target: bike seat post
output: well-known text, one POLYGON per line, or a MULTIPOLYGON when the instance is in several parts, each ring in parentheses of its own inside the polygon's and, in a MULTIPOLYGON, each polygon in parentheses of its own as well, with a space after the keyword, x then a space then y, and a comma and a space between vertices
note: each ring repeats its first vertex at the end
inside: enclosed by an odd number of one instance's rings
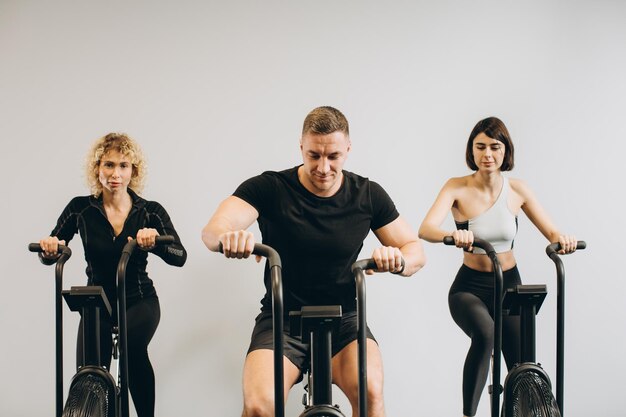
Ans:
POLYGON ((310 380, 309 391, 311 398, 311 406, 322 405, 332 405, 332 369, 331 365, 332 351, 332 333, 339 324, 342 315, 341 306, 337 305, 331 306, 308 306, 302 307, 300 314, 302 335, 308 335, 310 346, 310 367, 309 374, 310 380))
POLYGON ((73 287, 69 290, 62 291, 62 295, 71 311, 80 311, 82 318, 82 338, 81 342, 83 349, 83 354, 81 366, 102 366, 100 346, 100 339, 101 315, 105 314, 111 317, 112 311, 104 290, 101 286, 81 286, 77 287, 73 287))
POLYGON ((521 306, 520 322, 521 332, 521 356, 522 362, 529 362, 536 363, 536 305, 532 304, 525 304, 521 306))
POLYGON ((513 316, 520 315, 520 357, 521 363, 529 362, 536 363, 536 316, 547 294, 547 289, 545 285, 518 285, 513 288, 508 289, 503 300, 503 309, 508 310, 508 314, 513 316))
POLYGON ((318 327, 310 331, 311 349, 311 387, 312 405, 332 404, 332 391, 331 344, 332 328, 329 323, 320 322, 318 327))
POLYGON ((100 337, 100 308, 96 305, 87 305, 82 308, 83 328, 82 336, 83 352, 83 366, 90 365, 101 366, 100 337))

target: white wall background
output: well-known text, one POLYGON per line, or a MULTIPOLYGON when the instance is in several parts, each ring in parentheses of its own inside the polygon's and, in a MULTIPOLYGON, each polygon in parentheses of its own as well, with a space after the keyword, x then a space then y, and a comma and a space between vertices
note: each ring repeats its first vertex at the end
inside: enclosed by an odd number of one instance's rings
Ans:
MULTIPOLYGON (((0 365, 0 416, 52 415, 54 404, 54 350, 53 269, 43 267, 25 246, 48 233, 71 196, 88 194, 82 175, 83 158, 92 140, 110 131, 126 131, 142 143, 150 168, 145 197, 162 203, 170 213, 188 251, 189 260, 183 269, 170 268, 154 257, 149 266, 162 303, 162 321, 150 349, 157 376, 157 416, 198 416, 239 415, 241 408, 241 369, 253 321, 262 292, 262 267, 252 262, 230 262, 205 250, 199 232, 220 202, 243 180, 266 169, 283 169, 299 163, 298 139, 303 118, 313 107, 329 104, 343 110, 351 123, 353 150, 345 168, 373 178, 388 190, 401 212, 416 229, 446 178, 466 174, 463 149, 471 128, 481 118, 495 114, 506 122, 517 148, 515 177, 525 178, 561 229, 588 241, 589 249, 565 259, 567 270, 566 408, 568 416, 624 416, 625 336, 623 250, 618 249, 618 235, 623 222, 626 85, 626 4, 618 1, 433 2, 301 1, 228 2, 204 1, 103 2, 2 0, 0 6, 0 117, 3 169, 0 221, 5 234, 0 245, 2 271, 0 365)), ((429 261, 425 269, 409 280, 386 275, 371 278, 368 286, 370 323, 380 342, 385 361, 387 411, 390 416, 461 415, 461 370, 469 341, 448 316, 447 292, 462 255, 442 245, 424 244, 429 261)), ((554 266, 544 254, 546 242, 524 217, 515 247, 522 275, 526 283, 546 283, 554 290, 554 266)), ((538 357, 554 378, 554 291, 539 316, 538 357)), ((67 286, 85 282, 82 250, 78 237, 70 244, 75 254, 66 267, 67 286)), ((77 318, 66 313, 66 376, 71 376, 77 318)), ((301 387, 297 387, 289 401, 289 416, 298 413, 301 387)), ((478 415, 488 415, 488 396, 484 394, 478 415)), ((367 257, 376 242, 368 239, 362 255, 367 257)))

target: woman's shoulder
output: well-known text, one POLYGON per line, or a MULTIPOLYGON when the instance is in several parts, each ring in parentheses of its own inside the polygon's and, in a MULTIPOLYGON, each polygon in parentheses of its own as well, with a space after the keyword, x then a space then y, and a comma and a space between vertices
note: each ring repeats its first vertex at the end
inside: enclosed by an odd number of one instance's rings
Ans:
POLYGON ((508 182, 511 189, 516 192, 520 194, 524 194, 529 193, 530 189, 528 185, 524 180, 517 178, 515 178, 507 177, 508 182))
POLYGON ((76 196, 71 199, 67 205, 69 207, 70 207, 76 211, 84 208, 89 207, 96 198, 92 195, 87 195, 85 196, 76 196))
POLYGON ((456 191, 461 190, 471 185, 472 179, 471 174, 466 176, 456 177, 452 177, 448 179, 444 185, 444 189, 451 191, 456 191))
POLYGON ((146 210, 150 212, 160 211, 164 210, 164 207, 158 201, 154 200, 148 200, 142 197, 139 197, 135 202, 136 205, 141 207, 141 206, 145 207, 146 210))
POLYGON ((132 203, 134 207, 139 208, 145 208, 149 211, 154 208, 159 208, 163 207, 156 201, 148 200, 144 196, 139 194, 135 191, 129 188, 128 192, 131 197, 132 203))
POLYGON ((78 196, 75 196, 71 198, 70 203, 83 203, 88 202, 91 200, 89 199, 96 198, 92 195, 82 195, 78 196))
POLYGON ((70 199, 70 201, 66 205, 60 217, 66 218, 72 216, 79 216, 89 209, 94 206, 93 200, 96 198, 92 196, 77 196, 70 199))

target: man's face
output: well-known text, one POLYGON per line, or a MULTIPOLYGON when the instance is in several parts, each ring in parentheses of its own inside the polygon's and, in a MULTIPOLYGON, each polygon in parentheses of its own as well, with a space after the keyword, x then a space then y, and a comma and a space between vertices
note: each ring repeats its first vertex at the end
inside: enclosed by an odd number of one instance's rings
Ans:
POLYGON ((299 171, 299 179, 306 189, 318 196, 323 197, 328 197, 333 195, 338 191, 341 186, 343 178, 342 170, 351 146, 349 137, 343 132, 336 131, 329 134, 321 134, 307 133, 302 136, 301 143, 301 148, 303 159, 303 165, 299 171))

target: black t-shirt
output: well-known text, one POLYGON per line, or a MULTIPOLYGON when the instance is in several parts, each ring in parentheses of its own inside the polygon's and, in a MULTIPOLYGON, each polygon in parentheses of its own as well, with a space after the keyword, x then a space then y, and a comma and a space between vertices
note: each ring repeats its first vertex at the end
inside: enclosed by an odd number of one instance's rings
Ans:
MULTIPOLYGON (((304 305, 341 305, 344 311, 356 310, 354 277, 349 268, 356 261, 364 241, 370 230, 375 230, 388 224, 399 216, 394 204, 386 192, 375 182, 347 171, 343 171, 343 182, 337 193, 330 197, 319 197, 308 191, 298 180, 298 166, 279 172, 269 171, 246 181, 239 186, 233 195, 242 199, 254 207, 259 213, 258 221, 263 243, 275 248, 281 257, 282 267, 285 314, 293 310, 298 310, 304 305)), ((265 279, 266 294, 262 300, 262 310, 271 310, 270 272, 266 266, 265 279)))
MULTIPOLYGON (((87 264, 86 271, 89 285, 101 285, 113 307, 116 300, 116 279, 117 267, 123 247, 128 242, 127 237, 135 238, 138 230, 145 227, 156 229, 160 235, 172 235, 176 239, 173 244, 156 246, 152 251, 170 265, 181 266, 185 263, 187 254, 165 209, 157 202, 145 200, 129 189, 133 204, 120 234, 116 237, 112 226, 106 217, 101 197, 87 196, 76 197, 71 200, 62 213, 50 235, 69 243, 76 233, 80 234, 87 264)), ((126 272, 126 294, 129 302, 139 298, 154 297, 156 293, 153 284, 146 271, 148 252, 137 248, 129 260, 126 272)), ((48 263, 55 261, 47 261, 41 260, 48 263)))

